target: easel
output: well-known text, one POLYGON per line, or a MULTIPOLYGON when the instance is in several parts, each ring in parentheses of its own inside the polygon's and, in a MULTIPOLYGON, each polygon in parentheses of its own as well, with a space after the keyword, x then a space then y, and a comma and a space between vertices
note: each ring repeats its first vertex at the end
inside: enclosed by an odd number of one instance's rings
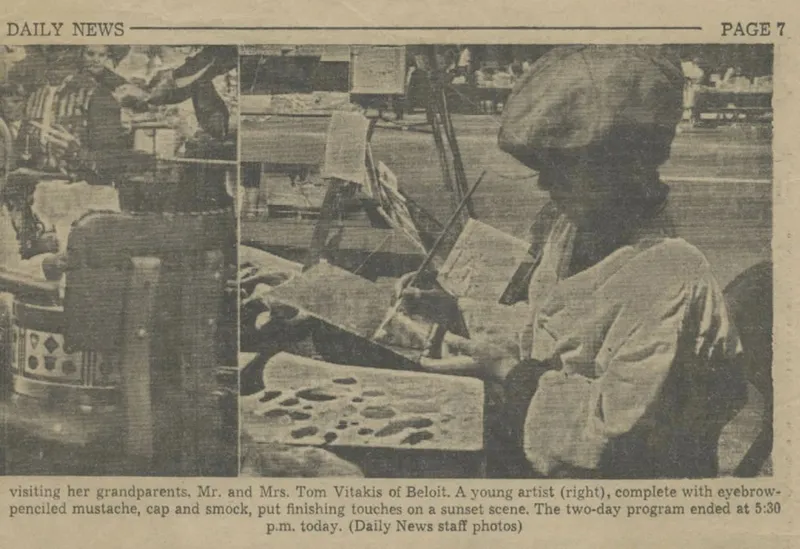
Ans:
MULTIPOLYGON (((427 111, 428 122, 431 126, 439 157, 446 189, 453 191, 453 204, 454 210, 467 194, 469 187, 447 102, 446 89, 438 66, 436 46, 429 46, 428 56, 431 69, 431 93, 427 111), (453 177, 450 174, 449 161, 452 162, 453 177)), ((466 217, 475 218, 474 206, 470 198, 466 204, 464 210, 466 217)), ((467 222, 465 217, 463 223, 467 222)))
MULTIPOLYGON (((344 201, 353 198, 362 182, 350 181, 338 178, 330 178, 328 182, 328 187, 323 202, 319 218, 314 228, 308 255, 304 265, 304 271, 320 262, 323 258, 340 245, 343 227, 339 227, 339 233, 332 241, 329 237, 335 223, 340 220, 344 210, 343 205, 344 201)), ((369 144, 378 120, 374 119, 369 122, 366 134, 367 153, 365 159, 365 175, 372 180, 375 176, 375 168, 372 164, 371 148, 369 144)))
MULTIPOLYGON (((439 73, 435 46, 430 46, 428 53, 431 70, 431 93, 427 109, 427 121, 431 126, 442 173, 444 188, 452 193, 453 212, 464 202, 457 219, 439 247, 438 253, 446 257, 469 218, 475 218, 474 204, 468 195, 469 187, 447 102, 445 85, 439 73)), ((319 219, 315 227, 309 252, 303 269, 308 269, 336 249, 341 241, 342 226, 338 235, 329 238, 336 219, 340 219, 343 212, 342 204, 345 200, 353 198, 361 182, 346 181, 339 179, 330 179, 328 185, 319 219)), ((378 174, 370 143, 375 128, 379 119, 372 119, 367 130, 365 163, 367 182, 375 189, 378 174)), ((441 224, 425 213, 427 227, 439 237, 442 229, 441 224)), ((433 247, 433 238, 426 246, 429 250, 433 247)), ((368 214, 375 225, 374 217, 368 210, 368 214)))

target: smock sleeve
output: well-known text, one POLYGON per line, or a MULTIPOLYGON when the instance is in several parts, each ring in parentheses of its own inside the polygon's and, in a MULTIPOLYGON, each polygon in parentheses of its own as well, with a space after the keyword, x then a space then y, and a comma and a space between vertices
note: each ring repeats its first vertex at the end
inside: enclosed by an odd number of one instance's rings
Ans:
MULTIPOLYGON (((644 282, 640 279, 641 288, 630 287, 630 292, 640 298, 624 300, 605 333, 593 367, 597 377, 591 378, 574 372, 592 369, 567 367, 542 374, 526 415, 523 444, 526 457, 536 470, 544 474, 557 474, 558 470, 575 468, 591 471, 601 469, 612 445, 621 438, 640 437, 646 446, 661 436, 668 438, 678 433, 682 439, 701 440, 720 411, 715 397, 733 396, 718 373, 736 377, 730 370, 740 349, 739 338, 729 319, 722 294, 704 259, 693 277, 677 267, 644 282)), ((743 388, 744 382, 738 378, 733 387, 743 388)))

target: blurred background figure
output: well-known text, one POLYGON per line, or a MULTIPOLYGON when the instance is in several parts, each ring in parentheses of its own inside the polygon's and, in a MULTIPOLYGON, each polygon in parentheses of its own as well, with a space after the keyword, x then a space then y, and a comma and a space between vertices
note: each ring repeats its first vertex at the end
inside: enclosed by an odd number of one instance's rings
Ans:
POLYGON ((97 82, 113 92, 118 88, 128 83, 126 79, 119 75, 114 70, 114 57, 110 46, 96 45, 83 47, 80 63, 81 70, 87 74, 92 76, 97 82))
POLYGON ((24 91, 21 86, 13 83, 0 83, 0 118, 8 127, 12 134, 13 138, 16 138, 22 118, 24 109, 24 91))
POLYGON ((698 121, 698 111, 695 109, 697 88, 704 83, 705 75, 705 71, 701 68, 699 58, 695 56, 691 59, 681 63, 685 78, 684 93, 684 118, 689 120, 690 124, 693 125, 698 121))
POLYGON ((471 49, 467 46, 461 46, 456 67, 456 72, 458 76, 466 76, 471 74, 473 66, 473 58, 471 49))
POLYGON ((6 45, 4 46, 0 46, 0 82, 9 82, 9 73, 13 66, 17 64, 24 59, 26 55, 24 46, 10 46, 6 45))
MULTIPOLYGON (((16 160, 14 152, 14 143, 18 134, 23 112, 24 102, 24 95, 21 86, 9 83, 2 83, 0 87, 0 197, 4 196, 7 177, 16 168, 16 160)), ((19 247, 13 227, 10 222, 9 213, 0 199, 0 262, 5 263, 8 258, 17 256, 19 247)))
POLYGON ((237 67, 238 51, 235 46, 208 46, 201 49, 187 58, 183 64, 178 67, 161 71, 155 75, 150 85, 151 89, 148 102, 153 105, 177 104, 191 98, 197 120, 203 130, 213 137, 219 139, 224 139, 229 133, 230 114, 225 103, 213 85, 213 79, 230 71, 237 67))
POLYGON ((117 83, 125 82, 106 69, 107 51, 103 46, 79 48, 64 46, 52 46, 45 51, 45 83, 39 86, 27 99, 25 109, 25 123, 18 141, 20 157, 26 167, 62 175, 67 179, 109 184, 125 165, 120 153, 129 148, 125 138, 126 132, 122 124, 120 105, 112 93, 117 83))

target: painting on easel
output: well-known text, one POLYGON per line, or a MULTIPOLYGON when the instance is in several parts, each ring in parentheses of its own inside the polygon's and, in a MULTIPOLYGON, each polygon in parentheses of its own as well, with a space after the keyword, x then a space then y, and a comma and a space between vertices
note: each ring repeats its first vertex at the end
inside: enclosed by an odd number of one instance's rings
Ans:
POLYGON ((414 218, 409 208, 409 203, 398 187, 398 181, 396 175, 382 162, 378 162, 377 170, 378 174, 377 183, 378 199, 380 203, 380 210, 390 225, 401 230, 425 253, 426 249, 414 218))

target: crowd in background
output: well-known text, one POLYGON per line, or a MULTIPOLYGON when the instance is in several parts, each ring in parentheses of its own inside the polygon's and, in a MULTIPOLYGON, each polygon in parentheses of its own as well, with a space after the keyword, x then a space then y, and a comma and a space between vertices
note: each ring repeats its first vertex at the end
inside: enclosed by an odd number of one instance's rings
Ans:
MULTIPOLYGON (((548 52, 549 46, 507 46, 455 45, 437 47, 436 68, 431 67, 432 59, 421 49, 409 48, 409 64, 408 87, 409 103, 413 105, 420 102, 415 98, 423 96, 427 85, 427 76, 434 70, 444 75, 445 81, 464 95, 471 89, 511 90, 515 85, 531 68, 539 57, 548 52)), ((670 53, 680 63, 686 78, 685 107, 689 109, 693 108, 696 92, 700 89, 713 92, 718 91, 737 93, 768 94, 772 92, 772 56, 770 50, 741 50, 716 48, 712 46, 690 46, 675 46, 670 53)), ((496 112, 502 109, 503 94, 499 93, 496 97, 484 94, 475 101, 479 112, 496 112), (492 105, 480 104, 488 102, 496 103, 492 105)))
POLYGON ((213 158, 230 150, 230 161, 235 159, 238 83, 235 72, 238 54, 236 47, 125 47, 95 45, 87 46, 0 46, 0 222, 5 228, 0 257, 24 261, 64 250, 72 222, 85 213, 98 195, 105 198, 92 208, 105 210, 167 208, 167 194, 151 182, 168 182, 177 197, 189 186, 194 192, 182 194, 184 207, 191 208, 213 193, 213 200, 227 200, 219 186, 208 182, 225 176, 199 172, 200 164, 177 161, 213 158), (163 130, 171 135, 162 148, 155 132, 163 130), (64 198, 70 193, 80 197, 72 201, 64 198))
MULTIPOLYGON (((406 47, 406 80, 404 97, 392 96, 388 98, 364 97, 350 94, 350 56, 341 52, 348 48, 337 47, 336 52, 327 46, 296 48, 274 48, 243 56, 242 61, 243 94, 272 96, 274 110, 299 111, 305 108, 321 109, 321 96, 339 94, 338 100, 395 112, 401 117, 405 114, 426 109, 430 102, 431 90, 441 83, 446 88, 451 112, 466 114, 498 114, 514 87, 553 46, 538 45, 414 45, 406 47), (279 109, 275 106, 276 98, 289 98, 299 105, 279 109), (305 105, 301 99, 312 94, 311 105, 305 105)), ((709 45, 664 46, 675 65, 680 64, 685 74, 685 106, 689 120, 698 90, 708 94, 720 92, 739 94, 768 95, 772 89, 772 52, 769 45, 744 48, 709 45)), ((755 102, 768 108, 769 100, 755 102)))
MULTIPOLYGON (((177 101, 167 96, 182 85, 173 78, 174 71, 185 64, 188 58, 197 57, 202 48, 190 46, 85 46, 81 47, 59 46, 29 46, 21 47, 3 46, 0 50, 0 82, 3 98, 13 98, 20 103, 26 101, 35 90, 48 83, 57 86, 79 74, 88 74, 98 82, 103 89, 111 94, 119 107, 121 125, 129 131, 134 125, 146 122, 161 122, 176 130, 182 141, 192 139, 203 129, 189 96, 177 101)), ((228 112, 226 125, 237 117, 238 82, 235 71, 229 71, 212 79, 213 91, 207 95, 217 95, 228 112)), ((228 134, 227 127, 211 133, 228 134)), ((6 119, 13 113, 5 113, 6 119)))

